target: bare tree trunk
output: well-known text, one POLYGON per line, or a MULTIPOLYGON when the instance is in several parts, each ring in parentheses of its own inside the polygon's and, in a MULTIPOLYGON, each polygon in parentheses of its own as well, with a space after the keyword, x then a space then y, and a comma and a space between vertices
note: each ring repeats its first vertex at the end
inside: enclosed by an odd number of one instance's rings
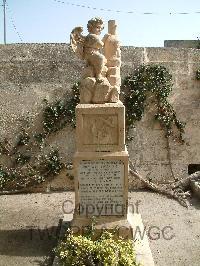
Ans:
POLYGON ((169 184, 156 184, 144 178, 135 170, 131 161, 130 160, 129 169, 129 173, 134 177, 138 179, 143 183, 145 187, 151 190, 175 199, 184 207, 188 207, 188 202, 187 197, 191 196, 191 192, 189 191, 185 191, 186 189, 190 190, 190 182, 196 180, 200 180, 200 171, 190 175, 187 177, 175 182, 173 182, 169 184))

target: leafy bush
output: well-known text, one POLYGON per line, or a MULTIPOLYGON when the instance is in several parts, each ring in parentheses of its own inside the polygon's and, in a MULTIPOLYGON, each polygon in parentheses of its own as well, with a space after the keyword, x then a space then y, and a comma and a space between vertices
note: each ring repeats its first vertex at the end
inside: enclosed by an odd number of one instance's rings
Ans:
POLYGON ((129 240, 125 240, 121 238, 115 239, 113 234, 105 230, 98 239, 93 240, 91 235, 84 235, 74 236, 72 232, 69 230, 66 235, 64 239, 60 242, 58 246, 55 250, 57 256, 60 260, 64 266, 87 266, 91 265, 98 266, 139 266, 136 261, 135 253, 133 247, 133 241, 129 240))
POLYGON ((58 150, 53 150, 47 155, 45 155, 45 158, 43 162, 41 163, 43 163, 43 167, 47 168, 46 169, 46 172, 53 174, 58 174, 63 167, 63 163, 60 160, 60 158, 58 150))

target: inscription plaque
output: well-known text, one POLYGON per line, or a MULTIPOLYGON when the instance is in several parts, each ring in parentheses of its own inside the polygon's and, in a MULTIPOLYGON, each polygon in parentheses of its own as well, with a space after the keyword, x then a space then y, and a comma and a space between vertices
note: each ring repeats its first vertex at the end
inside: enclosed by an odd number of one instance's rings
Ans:
POLYGON ((80 214, 87 215, 93 215, 97 216, 104 215, 123 215, 125 207, 124 200, 124 163, 119 160, 84 160, 79 163, 78 173, 79 187, 80 210, 80 214))

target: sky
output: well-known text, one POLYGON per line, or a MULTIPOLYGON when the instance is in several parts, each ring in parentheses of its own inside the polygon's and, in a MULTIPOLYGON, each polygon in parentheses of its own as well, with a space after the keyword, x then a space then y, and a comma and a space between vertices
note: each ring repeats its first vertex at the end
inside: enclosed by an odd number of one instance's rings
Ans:
MULTIPOLYGON (((6 20, 7 24, 6 31, 7 43, 69 43, 69 36, 72 29, 77 26, 83 26, 85 36, 87 33, 87 21, 92 18, 97 16, 102 18, 105 22, 105 28, 102 33, 102 37, 107 31, 107 21, 111 19, 115 19, 118 25, 118 35, 122 45, 128 45, 138 47, 164 47, 164 40, 197 40, 200 36, 200 0, 105 0, 74 0, 7 0, 6 15, 6 20), (189 13, 187 14, 179 14, 181 13, 189 13), (111 11, 106 11, 107 8, 111 11)), ((3 0, 0 0, 0 43, 4 43, 4 32, 3 0)))

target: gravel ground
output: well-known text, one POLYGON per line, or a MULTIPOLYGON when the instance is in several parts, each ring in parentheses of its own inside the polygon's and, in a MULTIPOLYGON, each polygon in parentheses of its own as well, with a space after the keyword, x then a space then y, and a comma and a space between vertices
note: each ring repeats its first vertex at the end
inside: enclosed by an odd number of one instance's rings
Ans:
MULTIPOLYGON (((74 201, 74 193, 67 192, 61 193, 45 193, 17 195, 8 195, 0 196, 0 266, 28 265, 51 265, 51 250, 56 245, 60 219, 63 217, 63 204, 66 199, 74 201)), ((200 266, 200 202, 193 200, 192 205, 187 209, 181 206, 175 201, 154 193, 142 191, 129 193, 129 205, 142 215, 144 225, 146 226, 146 231, 149 237, 150 245, 156 266, 167 266, 171 265, 176 266, 200 266)))

